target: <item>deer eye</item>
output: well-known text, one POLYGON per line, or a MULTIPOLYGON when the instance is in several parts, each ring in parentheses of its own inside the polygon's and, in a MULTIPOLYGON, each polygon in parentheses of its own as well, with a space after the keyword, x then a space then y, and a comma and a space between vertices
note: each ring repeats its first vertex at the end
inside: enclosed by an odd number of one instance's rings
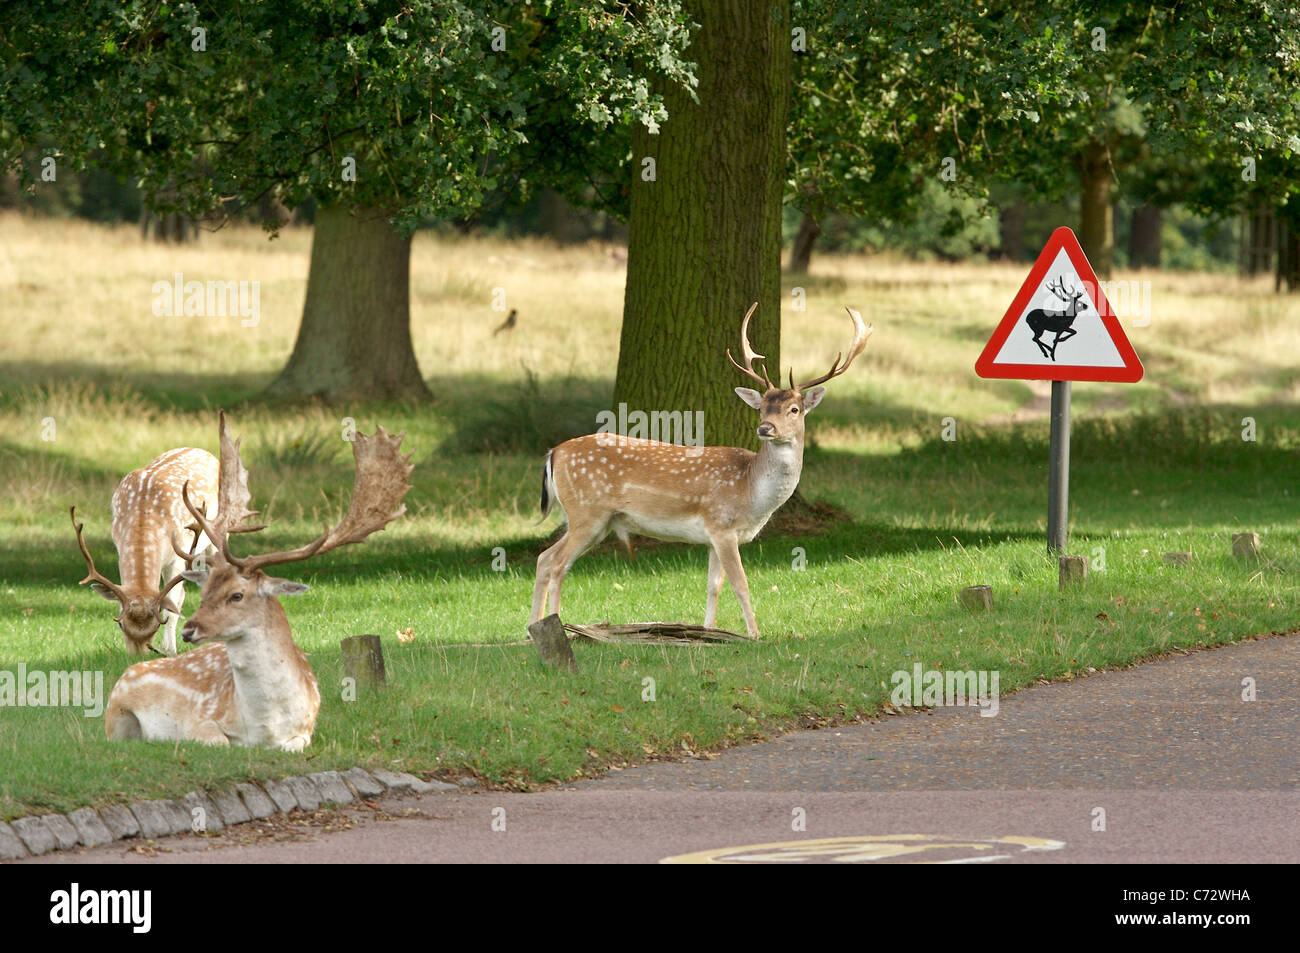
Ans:
POLYGON ((792 406, 790 409, 790 413, 797 414, 800 412, 800 408, 797 406, 792 406))
POLYGON ((233 592, 229 598, 228 602, 237 602, 242 601, 243 597, 243 592, 233 592))

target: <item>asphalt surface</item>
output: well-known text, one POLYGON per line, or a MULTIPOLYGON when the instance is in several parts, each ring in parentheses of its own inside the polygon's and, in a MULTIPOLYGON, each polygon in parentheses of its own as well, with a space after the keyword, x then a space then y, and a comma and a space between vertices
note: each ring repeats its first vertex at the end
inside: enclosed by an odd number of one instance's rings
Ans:
POLYGON ((651 862, 691 854, 737 862, 892 862, 1119 863, 1300 862, 1300 636, 1291 634, 1168 658, 1125 670, 1030 689, 1002 698, 996 717, 981 717, 977 708, 944 708, 887 717, 877 722, 790 734, 775 741, 730 749, 708 760, 648 764, 534 795, 472 790, 380 801, 381 813, 353 809, 345 814, 352 829, 327 833, 318 828, 288 843, 232 830, 214 838, 178 837, 158 842, 156 856, 143 856, 128 842, 96 850, 31 859, 24 863, 651 862), (1254 679, 1255 701, 1242 700, 1245 678, 1254 679))

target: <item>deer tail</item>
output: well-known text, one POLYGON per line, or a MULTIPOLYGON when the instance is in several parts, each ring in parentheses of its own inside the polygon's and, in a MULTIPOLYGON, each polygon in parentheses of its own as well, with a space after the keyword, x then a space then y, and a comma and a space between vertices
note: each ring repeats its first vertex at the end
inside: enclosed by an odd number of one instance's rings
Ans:
POLYGON ((543 469, 540 506, 543 521, 549 515, 550 509, 555 496, 555 490, 552 458, 554 450, 547 452, 543 469))

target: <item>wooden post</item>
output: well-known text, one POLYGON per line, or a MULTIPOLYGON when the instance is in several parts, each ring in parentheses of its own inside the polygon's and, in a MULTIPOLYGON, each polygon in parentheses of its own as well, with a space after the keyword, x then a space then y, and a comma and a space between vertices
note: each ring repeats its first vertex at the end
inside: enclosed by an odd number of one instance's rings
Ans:
POLYGON ((553 613, 528 626, 529 633, 537 646, 543 664, 548 668, 563 668, 576 673, 578 669, 567 635, 558 614, 553 613))
POLYGON ((1250 532, 1233 534, 1232 542, 1234 555, 1240 558, 1258 558, 1260 554, 1260 539, 1258 533, 1250 532))
POLYGON ((386 674, 381 642, 378 635, 365 634, 344 639, 340 642, 345 673, 359 684, 364 684, 372 688, 384 687, 386 683, 386 674))
POLYGON ((1081 586, 1085 583, 1088 571, 1089 558, 1085 556, 1063 556, 1059 557, 1058 563, 1059 567, 1059 589, 1063 591, 1070 587, 1081 586))
POLYGON ((973 611, 990 611, 993 607, 992 587, 985 584, 962 589, 959 593, 959 601, 964 607, 973 611))

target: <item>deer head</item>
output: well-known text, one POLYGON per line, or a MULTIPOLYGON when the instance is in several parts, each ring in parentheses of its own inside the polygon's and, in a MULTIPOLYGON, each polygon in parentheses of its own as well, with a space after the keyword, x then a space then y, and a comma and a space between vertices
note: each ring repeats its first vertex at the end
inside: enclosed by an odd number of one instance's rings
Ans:
MULTIPOLYGON (((128 650, 132 655, 145 655, 152 647, 152 639, 163 622, 163 610, 179 615, 179 607, 167 597, 170 591, 182 582, 183 574, 177 574, 159 590, 147 585, 122 586, 115 583, 97 570, 84 538, 84 524, 77 522, 74 505, 70 512, 80 550, 87 564, 88 575, 80 581, 102 597, 119 603, 120 611, 115 620, 124 636, 128 650)), ((193 547, 190 553, 177 552, 187 563, 195 557, 193 547)), ((200 537, 195 533, 193 546, 197 546, 200 537)))
POLYGON ((1055 296, 1067 304, 1069 314, 1074 314, 1080 310, 1087 310, 1087 304, 1081 301, 1084 295, 1084 290, 1076 291, 1064 286, 1063 276, 1058 276, 1056 283, 1048 285, 1048 290, 1055 296))
POLYGON ((760 412, 762 418, 756 432, 760 440, 777 445, 803 445, 805 415, 819 405, 825 394, 825 387, 818 386, 844 373, 855 359, 862 353, 874 328, 865 325, 859 313, 851 308, 846 308, 854 326, 854 337, 846 358, 840 352, 828 373, 799 384, 794 383, 792 368, 789 373, 790 386, 784 389, 776 387, 769 378, 764 364, 761 377, 754 369, 754 360, 764 360, 765 356, 754 352, 748 338, 748 324, 759 303, 755 302, 746 313, 741 328, 743 365, 735 361, 728 348, 727 357, 734 367, 764 386, 763 392, 744 387, 734 388, 737 395, 748 405, 760 412))
POLYGON ((182 632, 183 641, 195 645, 218 639, 229 642, 260 633, 274 630, 287 622, 284 612, 278 601, 278 596, 303 594, 310 588, 305 584, 267 575, 260 570, 242 571, 219 555, 214 559, 212 567, 205 571, 187 571, 186 578, 202 586, 202 599, 199 609, 192 614, 182 632))

